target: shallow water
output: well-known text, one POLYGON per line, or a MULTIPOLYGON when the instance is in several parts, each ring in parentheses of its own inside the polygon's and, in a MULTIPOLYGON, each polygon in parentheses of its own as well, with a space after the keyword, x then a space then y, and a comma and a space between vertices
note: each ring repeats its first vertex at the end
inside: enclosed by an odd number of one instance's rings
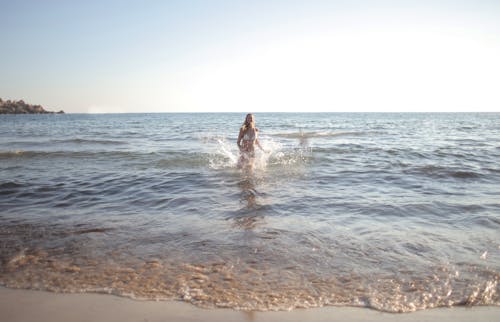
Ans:
POLYGON ((100 292, 145 299, 180 299, 205 307, 226 307, 248 310, 281 310, 328 305, 355 305, 396 313, 450 305, 500 305, 500 295, 500 114, 281 114, 265 113, 256 115, 261 141, 268 153, 258 153, 254 171, 237 169, 238 152, 235 142, 244 114, 17 115, 0 117, 0 284, 10 287, 69 292, 100 292))

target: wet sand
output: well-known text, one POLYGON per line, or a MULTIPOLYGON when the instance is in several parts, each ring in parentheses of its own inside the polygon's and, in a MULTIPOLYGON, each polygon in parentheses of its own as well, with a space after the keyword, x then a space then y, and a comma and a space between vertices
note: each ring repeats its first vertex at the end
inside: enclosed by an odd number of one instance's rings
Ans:
POLYGON ((441 321, 473 321, 477 322, 496 321, 500 318, 500 307, 465 307, 441 308, 409 313, 398 314, 384 313, 364 308, 342 307, 328 307, 313 309, 299 309, 288 312, 245 312, 228 309, 202 309, 186 303, 174 301, 157 302, 151 301, 137 301, 110 295, 94 294, 60 294, 37 291, 0 288, 0 313, 3 321, 16 322, 44 321, 59 322, 102 321, 138 322, 173 321, 235 321, 254 322, 277 321, 281 322, 294 321, 371 321, 375 322, 398 321, 441 321))

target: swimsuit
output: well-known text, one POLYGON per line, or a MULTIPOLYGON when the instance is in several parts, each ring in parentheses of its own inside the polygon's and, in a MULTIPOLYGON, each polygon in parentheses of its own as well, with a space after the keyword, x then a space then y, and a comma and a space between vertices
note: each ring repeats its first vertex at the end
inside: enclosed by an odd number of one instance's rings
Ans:
POLYGON ((253 135, 250 136, 247 132, 243 137, 243 140, 246 141, 254 141, 255 139, 255 132, 254 130, 253 135))
POLYGON ((240 158, 239 163, 243 162, 245 163, 252 162, 251 160, 256 157, 255 156, 255 152, 253 150, 253 143, 256 139, 256 130, 254 130, 253 133, 249 134, 248 132, 243 136, 242 140, 248 142, 252 142, 252 144, 246 148, 250 150, 241 150, 240 153, 240 158))

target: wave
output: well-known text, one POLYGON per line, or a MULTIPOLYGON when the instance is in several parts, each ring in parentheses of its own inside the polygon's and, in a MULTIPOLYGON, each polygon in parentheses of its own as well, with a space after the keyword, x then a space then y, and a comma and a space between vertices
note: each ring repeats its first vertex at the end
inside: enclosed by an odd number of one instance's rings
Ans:
POLYGON ((470 179, 476 179, 483 178, 484 174, 468 169, 435 165, 426 165, 424 166, 420 166, 412 167, 403 171, 403 173, 407 174, 416 175, 423 175, 429 177, 435 178, 439 178, 470 179))
POLYGON ((25 185, 15 182, 11 181, 7 181, 7 182, 0 183, 0 190, 7 189, 14 189, 21 188, 25 187, 25 185))
POLYGON ((214 157, 210 154, 201 152, 168 152, 170 153, 160 154, 157 155, 158 159, 155 163, 158 168, 168 169, 174 167, 203 167, 210 163, 214 157))
MULTIPOLYGON (((499 305, 498 282, 499 274, 491 269, 467 265, 429 267, 428 274, 418 274, 410 270, 391 275, 376 273, 365 276, 354 271, 344 273, 338 272, 322 275, 310 270, 305 273, 292 264, 282 268, 267 267, 254 258, 207 261, 170 261, 165 258, 129 258, 121 261, 113 252, 100 257, 82 257, 77 261, 70 260, 50 249, 24 247, 19 251, 11 250, 1 258, 5 264, 4 274, 0 275, 0 284, 13 288, 37 289, 57 292, 80 293, 104 293, 144 300, 180 300, 205 308, 230 308, 240 310, 251 310, 270 311, 320 307, 329 305, 365 307, 385 312, 408 312, 439 307, 487 305, 499 305)), ((195 248, 206 249, 214 246, 209 239, 190 243, 195 248)), ((106 229, 90 229, 76 232, 76 237, 92 233, 107 233, 106 229)), ((73 251, 77 253, 85 250, 84 246, 75 243, 73 251)), ((268 234, 266 240, 275 239, 275 235, 268 234)), ((70 235, 64 232, 59 238, 70 235)))
POLYGON ((321 138, 326 138, 344 136, 360 136, 369 134, 369 132, 361 131, 360 132, 354 131, 334 132, 328 131, 306 132, 301 131, 299 132, 288 132, 272 134, 272 136, 284 138, 298 139, 321 138))
POLYGON ((19 157, 25 153, 25 151, 22 151, 19 150, 15 151, 0 151, 0 159, 5 158, 19 157))
POLYGON ((119 140, 95 139, 72 138, 64 139, 44 139, 34 140, 32 135, 30 134, 31 140, 14 141, 10 141, 9 145, 29 147, 30 146, 38 146, 42 145, 45 146, 49 146, 59 144, 64 144, 87 145, 124 145, 129 144, 125 141, 119 140))
MULTIPOLYGON (((15 151, 0 151, 0 159, 23 158, 37 158, 41 157, 44 158, 59 157, 88 158, 104 156, 111 157, 127 157, 144 154, 144 153, 133 152, 123 151, 66 151, 62 150, 54 151, 47 151, 25 150, 17 150, 15 151)), ((145 154, 151 154, 150 152, 145 154)))
POLYGON ((93 139, 71 138, 73 139, 62 139, 52 140, 49 142, 54 143, 63 143, 84 144, 91 144, 110 145, 124 145, 128 143, 124 141, 114 140, 94 139, 93 139))

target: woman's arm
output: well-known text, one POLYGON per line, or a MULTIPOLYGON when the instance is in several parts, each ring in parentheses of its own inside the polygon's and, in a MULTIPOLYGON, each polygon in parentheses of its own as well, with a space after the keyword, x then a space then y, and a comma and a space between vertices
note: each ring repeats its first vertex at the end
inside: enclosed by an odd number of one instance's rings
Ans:
POLYGON ((255 140, 255 144, 264 152, 266 152, 260 144, 260 142, 258 138, 258 135, 259 131, 256 127, 255 131, 255 135, 256 139, 255 140))

